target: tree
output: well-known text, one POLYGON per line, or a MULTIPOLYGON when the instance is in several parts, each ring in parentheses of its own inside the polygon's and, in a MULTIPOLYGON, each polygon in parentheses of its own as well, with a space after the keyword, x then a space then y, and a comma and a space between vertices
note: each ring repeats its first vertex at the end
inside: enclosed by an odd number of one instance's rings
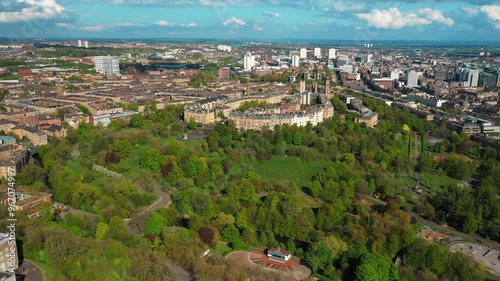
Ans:
POLYGON ((347 106, 346 106, 344 102, 343 102, 336 96, 334 97, 333 97, 331 101, 333 105, 335 110, 342 114, 347 114, 348 112, 347 106))
POLYGON ((124 140, 115 140, 113 146, 113 151, 117 152, 120 156, 121 157, 126 158, 130 155, 132 151, 132 147, 130 143, 127 139, 122 139, 124 140))
POLYGON ((223 231, 222 234, 223 239, 232 244, 233 246, 233 248, 237 248, 242 245, 240 244, 242 243, 239 231, 238 230, 234 224, 230 224, 226 226, 223 231))
POLYGON ((187 126, 188 130, 193 130, 197 128, 198 126, 198 125, 195 119, 194 118, 190 118, 188 121, 187 126))
POLYGON ((100 222, 97 225, 95 236, 97 240, 103 240, 107 235, 109 231, 109 227, 106 223, 100 222))
POLYGON ((248 219, 248 213, 246 208, 244 206, 238 213, 237 211, 236 220, 236 225, 238 228, 243 230, 249 226, 248 219))
POLYGON ((318 180, 314 180, 310 185, 310 188, 311 196, 315 197, 315 198, 319 196, 321 192, 322 188, 321 184, 318 180))
POLYGON ((21 185, 32 185, 38 182, 43 183, 45 183, 47 174, 43 168, 33 163, 29 163, 17 177, 17 183, 21 185))
POLYGON ((226 225, 235 223, 235 218, 233 215, 224 213, 225 212, 222 212, 218 214, 216 221, 220 229, 223 229, 226 225))
POLYGON ((161 167, 163 160, 163 156, 160 151, 154 148, 145 148, 139 155, 139 165, 144 168, 147 168, 152 171, 158 171, 161 167))
POLYGON ((299 130, 295 130, 292 135, 292 144, 297 145, 301 145, 302 143, 302 135, 299 130))
POLYGON ((434 170, 434 165, 435 163, 433 158, 424 154, 420 154, 417 161, 416 170, 419 172, 430 172, 434 170))
POLYGON ((166 226, 167 220, 161 214, 157 212, 153 212, 150 216, 146 221, 145 230, 146 233, 149 233, 155 235, 159 235, 162 231, 165 226, 166 226))
POLYGON ((130 119, 130 123, 131 127, 136 128, 141 128, 143 126, 143 122, 144 118, 142 114, 139 113, 137 114, 132 115, 130 119))
POLYGON ((211 246, 212 247, 216 247, 217 244, 219 240, 219 234, 216 228, 212 226, 208 225, 208 226, 201 227, 198 231, 198 235, 199 234, 202 241, 206 244, 211 246))
POLYGON ((390 259, 380 256, 368 253, 361 259, 360 265, 356 267, 355 274, 355 281, 395 281, 399 280, 399 272, 397 268, 390 259))

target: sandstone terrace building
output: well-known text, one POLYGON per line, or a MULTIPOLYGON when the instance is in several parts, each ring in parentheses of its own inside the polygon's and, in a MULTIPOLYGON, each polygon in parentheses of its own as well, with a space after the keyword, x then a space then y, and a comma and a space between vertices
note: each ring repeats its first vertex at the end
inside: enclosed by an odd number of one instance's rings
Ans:
POLYGON ((14 171, 17 173, 21 172, 28 163, 29 161, 29 155, 27 150, 24 146, 15 144, 5 144, 0 146, 0 178, 7 179, 9 170, 14 171))
POLYGON ((229 120, 235 121, 235 127, 241 130, 250 130, 259 131, 265 129, 273 130, 276 125, 282 125, 289 124, 287 125, 305 126, 309 123, 314 126, 333 116, 333 106, 324 110, 321 106, 307 108, 307 110, 302 112, 284 113, 278 112, 280 113, 266 114, 268 113, 261 114, 253 112, 247 113, 236 111, 230 113, 229 120), (325 119, 324 112, 331 113, 331 116, 326 115, 325 119))
POLYGON ((326 97, 321 98, 322 104, 312 107, 308 107, 304 110, 300 112, 300 97, 281 92, 276 92, 271 94, 252 95, 231 100, 226 96, 219 96, 203 100, 185 107, 184 114, 185 121, 193 120, 199 123, 206 124, 212 124, 221 121, 223 117, 228 117, 228 119, 235 122, 237 128, 243 130, 260 130, 265 127, 269 129, 273 129, 275 125, 282 125, 287 124, 291 125, 304 126, 308 123, 315 125, 322 122, 325 119, 332 117, 334 112, 333 107, 326 97), (261 108, 256 108, 250 109, 245 113, 237 111, 241 104, 248 101, 259 101, 275 105, 261 108))

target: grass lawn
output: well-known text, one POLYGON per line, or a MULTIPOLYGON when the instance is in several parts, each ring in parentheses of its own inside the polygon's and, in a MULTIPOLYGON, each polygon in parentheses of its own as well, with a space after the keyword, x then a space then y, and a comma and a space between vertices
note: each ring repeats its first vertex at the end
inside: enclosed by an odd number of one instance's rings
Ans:
POLYGON ((325 168, 331 165, 331 161, 325 160, 321 160, 310 162, 305 162, 295 157, 273 157, 271 160, 264 163, 258 161, 254 161, 251 163, 257 173, 263 177, 272 178, 279 180, 296 181, 299 187, 307 186, 313 176, 320 172, 325 168))
POLYGON ((83 175, 81 174, 88 171, 88 169, 84 166, 82 164, 79 160, 72 159, 67 161, 66 161, 65 165, 68 167, 79 176, 83 175))
POLYGON ((445 186, 451 184, 456 184, 462 181, 458 180, 457 180, 450 177, 446 175, 440 175, 436 173, 432 172, 434 173, 421 173, 420 176, 420 180, 421 184, 432 189, 432 190, 436 192, 440 192, 442 191, 440 187, 441 186, 445 186))
POLYGON ((220 253, 221 255, 225 256, 230 253, 234 251, 234 249, 233 249, 227 245, 227 243, 220 241, 219 241, 216 246, 215 251, 216 252, 220 253))
POLYGON ((177 142, 182 149, 187 148, 191 149, 201 147, 202 143, 206 140, 204 138, 200 139, 195 139, 189 138, 186 140, 182 139, 182 135, 177 135, 175 136, 170 136, 166 138, 160 137, 153 138, 152 140, 155 140, 163 144, 167 144, 167 145, 173 142, 177 142))

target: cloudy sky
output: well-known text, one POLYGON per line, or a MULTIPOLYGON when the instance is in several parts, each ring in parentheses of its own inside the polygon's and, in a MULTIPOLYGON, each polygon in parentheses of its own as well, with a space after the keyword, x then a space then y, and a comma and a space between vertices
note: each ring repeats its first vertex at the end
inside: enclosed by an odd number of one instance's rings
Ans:
POLYGON ((118 0, 0 0, 0 37, 17 38, 44 38, 51 37, 74 38, 170 38, 279 39, 283 38, 304 39, 381 40, 388 39, 431 40, 493 40, 500 41, 500 3, 496 0, 406 0, 398 1, 376 0, 118 0))

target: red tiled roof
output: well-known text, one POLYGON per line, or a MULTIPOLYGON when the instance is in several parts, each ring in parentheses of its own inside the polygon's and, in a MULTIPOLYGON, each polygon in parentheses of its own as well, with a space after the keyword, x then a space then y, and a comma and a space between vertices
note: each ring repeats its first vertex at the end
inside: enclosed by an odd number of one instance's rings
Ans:
POLYGON ((18 71, 18 75, 33 75, 32 71, 30 70, 32 69, 19 69, 18 71))

